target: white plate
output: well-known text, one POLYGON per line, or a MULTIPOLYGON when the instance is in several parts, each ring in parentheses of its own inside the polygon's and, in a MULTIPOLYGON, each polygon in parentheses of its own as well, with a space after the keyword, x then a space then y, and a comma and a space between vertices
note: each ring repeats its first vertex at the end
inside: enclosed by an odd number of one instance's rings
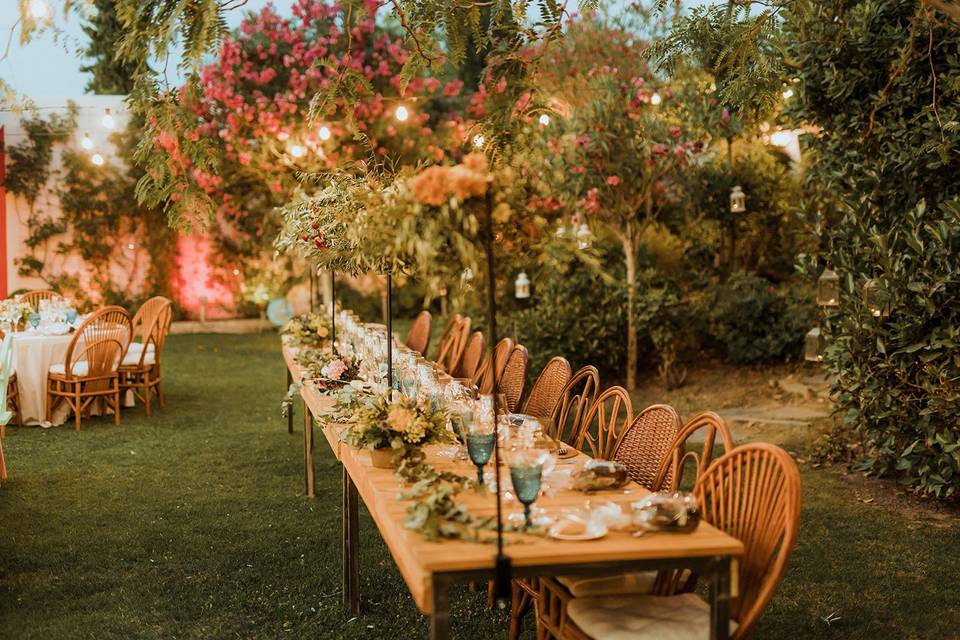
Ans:
POLYGON ((559 529, 566 521, 562 520, 550 528, 549 533, 550 537, 558 540, 573 541, 588 541, 602 538, 608 534, 608 530, 606 526, 600 523, 592 522, 588 523, 584 532, 580 534, 568 534, 560 533, 559 529))
POLYGON ((54 323, 46 326, 42 331, 43 335, 54 336, 64 335, 70 332, 70 325, 63 323, 54 323))

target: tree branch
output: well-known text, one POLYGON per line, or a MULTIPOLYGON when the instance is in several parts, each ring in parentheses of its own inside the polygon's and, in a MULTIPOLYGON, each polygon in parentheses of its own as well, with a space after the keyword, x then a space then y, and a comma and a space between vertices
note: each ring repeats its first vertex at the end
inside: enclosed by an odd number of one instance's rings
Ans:
POLYGON ((921 3, 945 14, 958 23, 960 23, 960 5, 955 4, 949 0, 921 0, 921 3))

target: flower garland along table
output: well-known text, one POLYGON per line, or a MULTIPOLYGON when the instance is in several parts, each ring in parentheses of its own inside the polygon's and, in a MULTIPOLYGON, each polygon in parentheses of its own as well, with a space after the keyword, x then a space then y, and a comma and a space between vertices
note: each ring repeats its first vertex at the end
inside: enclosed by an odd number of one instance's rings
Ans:
MULTIPOLYGON (((354 449, 340 442, 339 433, 346 425, 323 425, 324 436, 342 465, 343 513, 342 545, 343 575, 343 602, 354 613, 359 612, 358 498, 363 500, 389 549, 420 611, 432 617, 431 638, 439 640, 451 637, 447 589, 454 583, 491 580, 494 576, 495 556, 492 545, 463 539, 430 541, 419 531, 407 528, 408 510, 412 502, 398 497, 406 488, 391 470, 373 467, 368 451, 354 449)), ((637 539, 628 533, 613 531, 600 540, 573 542, 558 541, 538 535, 510 533, 507 551, 511 561, 513 577, 582 576, 665 569, 691 569, 710 582, 711 638, 723 640, 729 637, 729 600, 737 595, 736 563, 744 548, 741 542, 704 522, 692 534, 649 533, 637 539)), ((312 496, 312 414, 321 415, 332 408, 333 399, 307 383, 299 389, 305 405, 305 458, 307 462, 308 493, 312 496)), ((456 497, 475 517, 486 518, 497 512, 493 495, 465 490, 456 497)), ((566 490, 538 500, 538 506, 552 510, 582 506, 585 494, 566 490)), ((624 505, 642 498, 649 491, 633 483, 624 489, 597 492, 592 497, 624 505)), ((438 470, 466 474, 470 471, 461 464, 439 456, 437 447, 427 447, 425 462, 438 470)), ((285 340, 284 355, 293 378, 298 381, 302 373, 295 360, 296 352, 285 340)))

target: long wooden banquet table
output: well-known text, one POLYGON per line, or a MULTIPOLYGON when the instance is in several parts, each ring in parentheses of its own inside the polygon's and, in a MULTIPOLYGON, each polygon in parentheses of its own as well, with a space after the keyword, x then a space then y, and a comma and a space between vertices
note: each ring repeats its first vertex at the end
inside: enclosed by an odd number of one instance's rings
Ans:
MULTIPOLYGON (((343 603, 354 613, 359 613, 358 498, 363 500, 402 575, 419 610, 432 618, 431 638, 438 640, 450 638, 448 591, 451 584, 494 579, 495 544, 457 540, 428 542, 421 533, 405 528, 406 510, 410 503, 397 498, 403 487, 390 470, 372 467, 368 452, 355 450, 339 441, 339 433, 346 425, 325 425, 320 429, 342 467, 343 511, 342 521, 343 603)), ((640 537, 614 530, 600 540, 568 542, 535 535, 506 534, 505 554, 509 556, 513 577, 568 576, 588 576, 663 569, 691 569, 708 581, 710 587, 711 639, 724 640, 729 637, 729 600, 737 595, 737 560, 744 550, 740 541, 703 522, 692 534, 648 533, 640 537)), ((536 505, 550 511, 582 507, 586 501, 619 503, 624 507, 650 493, 645 488, 633 483, 623 488, 589 495, 567 489, 538 499, 536 505)), ((305 472, 307 496, 313 496, 313 416, 331 407, 331 400, 307 383, 299 391, 304 403, 305 472)), ((495 496, 465 490, 457 498, 476 516, 495 514, 495 496)), ((474 466, 437 455, 440 448, 429 448, 427 461, 439 470, 454 470, 466 477, 475 472, 474 466)), ((284 343, 283 350, 291 378, 300 380, 300 369, 295 360, 296 350, 284 343)), ((509 473, 502 472, 502 486, 509 487, 509 473)))

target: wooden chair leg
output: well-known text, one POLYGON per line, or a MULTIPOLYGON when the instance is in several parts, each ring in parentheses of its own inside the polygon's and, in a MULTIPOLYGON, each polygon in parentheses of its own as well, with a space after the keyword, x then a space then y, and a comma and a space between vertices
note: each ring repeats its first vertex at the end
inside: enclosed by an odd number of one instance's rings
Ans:
POLYGON ((144 375, 144 380, 145 384, 144 389, 144 401, 146 412, 147 417, 151 417, 151 394, 152 388, 151 388, 149 372, 144 375))
POLYGON ((116 379, 114 383, 115 384, 114 397, 114 407, 115 425, 120 427, 121 419, 120 413, 121 403, 121 395, 119 387, 119 383, 116 379))
POLYGON ((523 619, 529 611, 533 602, 533 598, 522 588, 514 581, 511 586, 511 601, 510 624, 508 634, 508 640, 519 640, 522 628, 523 619))
POLYGON ((165 397, 162 388, 162 380, 158 371, 156 388, 158 400, 158 404, 161 409, 165 407, 165 397))
POLYGON ((78 433, 81 431, 81 422, 83 410, 82 412, 81 407, 81 399, 79 390, 75 396, 76 406, 74 410, 75 416, 75 428, 78 433))

